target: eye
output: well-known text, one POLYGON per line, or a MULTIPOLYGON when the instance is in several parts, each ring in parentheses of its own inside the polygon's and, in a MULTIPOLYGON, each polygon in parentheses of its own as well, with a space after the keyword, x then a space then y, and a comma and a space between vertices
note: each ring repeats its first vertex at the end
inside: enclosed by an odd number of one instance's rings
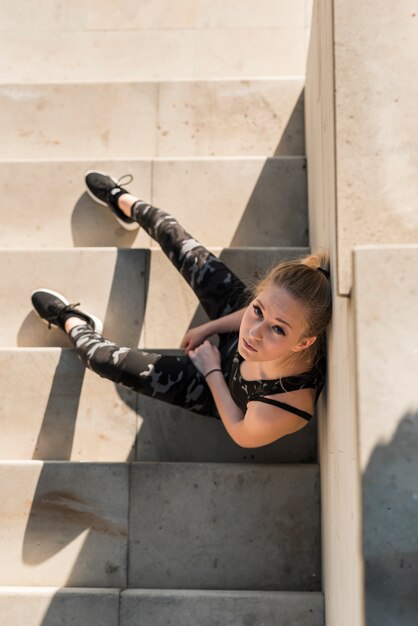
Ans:
POLYGON ((262 311, 260 307, 256 305, 253 305, 253 308, 254 312, 257 317, 262 317, 262 311))
POLYGON ((277 334, 285 336, 285 333, 282 327, 275 325, 277 326, 273 326, 273 331, 277 334))

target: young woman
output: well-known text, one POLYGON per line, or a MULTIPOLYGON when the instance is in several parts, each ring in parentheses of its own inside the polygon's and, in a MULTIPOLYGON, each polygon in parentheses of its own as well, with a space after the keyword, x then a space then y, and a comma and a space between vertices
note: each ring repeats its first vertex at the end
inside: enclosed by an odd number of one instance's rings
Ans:
POLYGON ((99 319, 70 304, 62 295, 47 289, 38 289, 32 293, 32 302, 36 311, 45 322, 59 327, 66 332, 84 364, 101 376, 122 384, 138 392, 185 408, 200 414, 220 418, 228 433, 237 444, 248 449, 263 446, 304 427, 312 417, 315 404, 324 383, 325 365, 322 350, 323 337, 331 315, 331 292, 325 256, 312 255, 300 260, 279 263, 256 287, 250 301, 246 287, 224 264, 189 235, 172 216, 140 200, 121 187, 119 181, 99 172, 87 172, 86 179, 87 191, 95 201, 110 208, 120 223, 127 229, 142 227, 158 242, 165 253, 193 289, 211 321, 187 331, 182 343, 184 356, 162 355, 147 351, 118 346, 101 335, 102 325, 99 319), (219 335, 219 344, 216 348, 207 339, 214 334, 219 335))

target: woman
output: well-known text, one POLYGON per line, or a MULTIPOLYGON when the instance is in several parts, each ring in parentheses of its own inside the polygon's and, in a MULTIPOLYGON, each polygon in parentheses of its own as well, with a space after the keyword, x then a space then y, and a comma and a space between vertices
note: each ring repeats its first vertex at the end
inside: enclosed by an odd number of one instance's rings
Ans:
POLYGON ((101 335, 102 325, 100 320, 70 304, 62 295, 47 289, 38 289, 32 293, 32 302, 36 311, 45 322, 59 327, 67 333, 83 363, 99 375, 144 394, 185 408, 204 415, 220 418, 229 434, 238 445, 247 448, 263 446, 304 427, 312 417, 314 407, 324 382, 325 366, 322 351, 323 337, 331 315, 331 292, 325 256, 312 255, 300 260, 280 263, 256 286, 249 305, 247 288, 224 264, 189 235, 172 216, 138 199, 120 186, 120 182, 103 173, 92 171, 86 174, 87 191, 95 201, 110 208, 123 227, 129 229, 143 227, 159 244, 168 257, 193 289, 209 317, 210 321, 187 332, 183 340, 184 356, 161 355, 152 352, 118 346, 101 335), (207 339, 214 334, 219 334, 219 347, 212 345, 207 339))

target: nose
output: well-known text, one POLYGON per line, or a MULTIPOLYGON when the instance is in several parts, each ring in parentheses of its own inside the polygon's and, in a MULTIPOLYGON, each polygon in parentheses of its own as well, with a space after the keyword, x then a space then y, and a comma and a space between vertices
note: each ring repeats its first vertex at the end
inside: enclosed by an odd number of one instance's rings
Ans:
POLYGON ((263 322, 261 320, 261 322, 252 326, 249 332, 250 337, 258 341, 260 341, 262 337, 263 330, 262 326, 263 322))

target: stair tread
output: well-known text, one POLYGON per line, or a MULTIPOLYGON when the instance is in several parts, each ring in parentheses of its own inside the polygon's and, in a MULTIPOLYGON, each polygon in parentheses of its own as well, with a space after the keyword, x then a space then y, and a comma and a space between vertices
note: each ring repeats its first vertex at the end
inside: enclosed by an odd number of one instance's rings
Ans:
POLYGON ((207 156, 304 154, 302 79, 272 79, 191 81, 110 82, 58 84, 0 84, 0 105, 3 112, 0 129, 3 140, 3 160, 66 158, 101 157, 99 158, 154 156, 207 156), (84 111, 77 119, 77 124, 68 124, 75 110, 84 111), (100 102, 100 116, 97 115, 97 102, 100 102))
POLYGON ((143 229, 128 231, 122 230, 111 213, 94 202, 85 191, 84 172, 91 169, 110 172, 117 177, 129 172, 135 177, 130 189, 142 198, 174 215, 198 241, 202 241, 207 246, 306 246, 308 239, 307 233, 306 162, 304 157, 282 157, 268 158, 223 158, 115 160, 110 161, 24 162, 0 163, 0 184, 9 200, 0 205, 0 214, 4 216, 4 227, 0 234, 0 248, 109 246, 126 247, 151 247, 155 244, 143 229), (43 194, 32 194, 39 184, 42 179, 43 194), (53 208, 44 197, 54 197, 53 208), (211 220, 201 219, 208 212, 213 216, 211 220), (10 204, 17 208, 12 213, 9 209, 10 204))

